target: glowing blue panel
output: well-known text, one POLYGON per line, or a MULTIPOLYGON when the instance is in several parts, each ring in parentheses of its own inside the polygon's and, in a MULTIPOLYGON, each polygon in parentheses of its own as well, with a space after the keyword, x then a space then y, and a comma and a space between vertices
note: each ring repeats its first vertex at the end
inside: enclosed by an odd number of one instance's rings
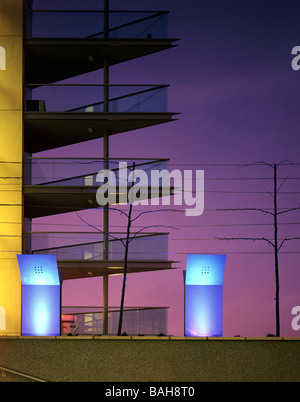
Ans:
POLYGON ((185 336, 213 337, 222 336, 223 320, 223 295, 222 286, 218 285, 195 285, 186 285, 185 312, 185 336))
POLYGON ((222 336, 223 329, 223 282, 226 258, 226 255, 187 255, 187 267, 185 277, 185 336, 196 336, 211 337, 222 336))
POLYGON ((22 284, 22 335, 33 336, 60 336, 60 301, 61 291, 57 263, 55 255, 17 255, 22 284))
POLYGON ((33 255, 30 254, 26 255, 17 255, 22 284, 25 285, 60 285, 56 256, 54 255, 33 255))
POLYGON ((224 274, 226 258, 226 255, 204 255, 201 254, 197 255, 188 255, 187 258, 186 281, 185 280, 186 285, 222 285, 223 283, 224 274))
POLYGON ((60 336, 60 287, 51 285, 52 286, 42 285, 35 286, 33 285, 24 285, 22 288, 22 336, 60 336))

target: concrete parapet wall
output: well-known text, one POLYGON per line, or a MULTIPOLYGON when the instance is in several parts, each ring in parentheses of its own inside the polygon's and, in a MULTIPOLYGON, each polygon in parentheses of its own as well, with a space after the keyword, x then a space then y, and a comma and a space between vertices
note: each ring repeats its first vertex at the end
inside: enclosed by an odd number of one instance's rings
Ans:
POLYGON ((0 381, 26 381, 31 380, 1 369, 4 367, 27 374, 31 376, 54 382, 153 382, 191 382, 216 381, 221 382, 244 381, 283 381, 296 382, 300 381, 300 338, 244 338, 240 337, 232 338, 195 338, 160 336, 151 337, 145 336, 123 336, 119 337, 107 336, 94 336, 30 337, 4 337, 0 338, 0 381))

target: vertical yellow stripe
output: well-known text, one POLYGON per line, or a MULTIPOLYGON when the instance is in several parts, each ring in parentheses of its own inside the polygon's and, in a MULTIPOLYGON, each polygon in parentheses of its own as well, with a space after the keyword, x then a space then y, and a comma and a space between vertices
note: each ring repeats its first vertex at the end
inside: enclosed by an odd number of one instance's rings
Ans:
POLYGON ((23 140, 22 96, 23 92, 23 0, 1 0, 0 7, 0 41, 2 64, 0 59, 0 308, 0 335, 21 335, 21 285, 18 265, 16 255, 22 252, 22 223, 23 219, 22 196, 22 174, 23 140), (5 56, 5 64, 2 60, 5 56))

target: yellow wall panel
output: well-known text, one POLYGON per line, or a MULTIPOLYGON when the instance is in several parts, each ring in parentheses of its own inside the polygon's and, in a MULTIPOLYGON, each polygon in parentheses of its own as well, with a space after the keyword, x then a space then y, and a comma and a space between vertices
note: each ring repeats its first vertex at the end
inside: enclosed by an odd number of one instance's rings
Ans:
POLYGON ((23 0, 0 0, 0 7, 0 308, 0 335, 21 335, 21 284, 18 264, 16 255, 22 253, 22 223, 23 219, 22 194, 22 169, 23 147, 23 119, 22 115, 23 87, 23 0))
POLYGON ((0 35, 14 35, 23 36, 23 0, 0 0, 0 16, 1 20, 0 29, 0 35))
POLYGON ((22 89, 22 84, 23 78, 22 74, 23 64, 22 56, 23 40, 21 36, 4 36, 0 35, 0 45, 5 51, 5 57, 6 61, 5 66, 6 70, 0 70, 1 75, 0 76, 0 110, 18 110, 22 109, 22 96, 20 96, 20 92, 22 89))

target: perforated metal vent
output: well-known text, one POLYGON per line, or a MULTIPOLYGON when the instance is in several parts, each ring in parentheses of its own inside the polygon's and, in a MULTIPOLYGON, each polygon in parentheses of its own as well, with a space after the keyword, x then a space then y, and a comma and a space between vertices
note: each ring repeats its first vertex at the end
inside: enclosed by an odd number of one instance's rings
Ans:
POLYGON ((35 266, 34 269, 34 273, 37 274, 42 274, 44 273, 43 268, 42 266, 35 266))
POLYGON ((202 266, 201 270, 201 274, 205 274, 205 275, 209 274, 210 270, 210 267, 208 266, 202 266))

